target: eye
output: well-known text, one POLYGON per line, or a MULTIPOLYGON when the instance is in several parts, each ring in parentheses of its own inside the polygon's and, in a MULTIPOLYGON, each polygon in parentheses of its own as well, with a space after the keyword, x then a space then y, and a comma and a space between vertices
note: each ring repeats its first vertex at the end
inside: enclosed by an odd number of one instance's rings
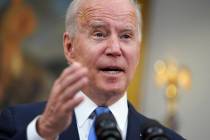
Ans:
POLYGON ((94 32, 93 35, 95 38, 102 38, 106 37, 106 34, 102 32, 98 31, 96 32, 94 32))
POLYGON ((127 34, 125 34, 120 37, 126 39, 131 38, 131 36, 127 34))
POLYGON ((123 39, 130 39, 134 36, 133 35, 129 33, 125 33, 121 35, 120 38, 123 39))

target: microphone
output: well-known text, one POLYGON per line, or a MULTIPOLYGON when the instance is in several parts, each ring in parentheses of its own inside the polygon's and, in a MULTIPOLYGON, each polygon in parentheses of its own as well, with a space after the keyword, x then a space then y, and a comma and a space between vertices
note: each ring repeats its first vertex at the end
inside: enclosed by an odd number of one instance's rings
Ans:
POLYGON ((143 135, 143 140, 170 140, 168 136, 164 133, 164 129, 163 128, 157 121, 154 120, 150 122, 145 124, 145 126, 144 124, 142 131, 143 129, 142 137, 143 135))
POLYGON ((108 113, 105 113, 100 115, 96 118, 95 123, 95 128, 96 136, 98 140, 122 140, 122 137, 120 131, 118 130, 116 121, 112 114, 108 113))

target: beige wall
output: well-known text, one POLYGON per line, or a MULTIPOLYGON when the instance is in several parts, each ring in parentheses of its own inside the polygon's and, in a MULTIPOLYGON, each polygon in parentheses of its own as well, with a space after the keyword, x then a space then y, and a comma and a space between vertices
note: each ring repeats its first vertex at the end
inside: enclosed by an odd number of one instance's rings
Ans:
POLYGON ((153 64, 159 59, 167 59, 174 58, 177 62, 188 66, 192 72, 192 88, 187 94, 182 90, 179 91, 180 95, 179 102, 179 110, 178 114, 180 127, 179 132, 189 140, 196 140, 200 139, 205 140, 209 139, 210 135, 210 87, 210 14, 210 0, 150 0, 149 19, 149 29, 146 43, 147 51, 145 61, 145 67, 144 71, 143 84, 141 85, 141 89, 144 94, 144 98, 141 107, 144 114, 153 118, 163 121, 165 113, 165 103, 163 95, 166 90, 157 88, 154 82, 154 71, 153 64))

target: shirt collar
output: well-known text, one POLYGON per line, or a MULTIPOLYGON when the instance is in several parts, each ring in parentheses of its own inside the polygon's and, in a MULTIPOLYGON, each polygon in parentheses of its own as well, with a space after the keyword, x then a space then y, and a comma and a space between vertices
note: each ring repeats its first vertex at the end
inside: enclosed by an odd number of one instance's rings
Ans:
MULTIPOLYGON (((84 98, 83 102, 76 107, 75 110, 76 117, 77 121, 78 127, 82 127, 82 126, 89 118, 90 114, 94 111, 97 106, 92 100, 81 91, 76 95, 81 96, 85 97, 84 98)), ((127 122, 128 114, 127 93, 122 98, 115 103, 108 107, 114 116, 117 122, 119 128, 122 130, 124 129, 127 122)))
POLYGON ((97 105, 87 96, 81 91, 77 94, 79 96, 83 96, 84 100, 75 108, 75 113, 77 121, 78 127, 82 127, 82 126, 89 117, 91 113, 95 110, 96 107, 97 109, 97 105))
POLYGON ((118 126, 121 131, 124 130, 124 129, 126 126, 128 118, 128 109, 127 96, 127 92, 122 98, 112 105, 110 106, 109 107, 110 110, 114 116, 117 122, 118 126))

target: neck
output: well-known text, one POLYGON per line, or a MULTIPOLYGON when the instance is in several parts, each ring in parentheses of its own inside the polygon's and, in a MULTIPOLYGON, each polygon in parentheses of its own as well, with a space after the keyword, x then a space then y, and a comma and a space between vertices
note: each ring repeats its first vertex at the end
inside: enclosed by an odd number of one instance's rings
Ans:
POLYGON ((125 92, 119 93, 113 92, 109 92, 97 91, 99 92, 93 91, 91 93, 91 90, 83 90, 84 94, 86 94, 86 96, 88 96, 93 102, 99 106, 110 106, 119 100, 124 96, 125 92))

